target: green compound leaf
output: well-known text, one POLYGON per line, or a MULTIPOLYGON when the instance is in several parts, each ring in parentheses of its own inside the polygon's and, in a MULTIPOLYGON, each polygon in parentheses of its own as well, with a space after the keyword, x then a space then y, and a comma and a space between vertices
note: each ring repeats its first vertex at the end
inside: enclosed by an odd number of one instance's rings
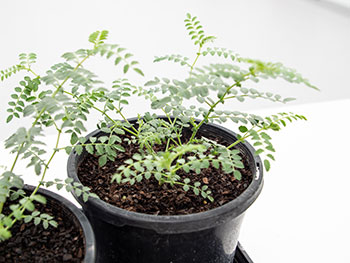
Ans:
POLYGON ((241 180, 242 176, 240 172, 238 170, 234 170, 234 176, 237 180, 241 180))
POLYGON ((270 161, 266 159, 264 160, 264 164, 266 171, 269 171, 271 166, 270 165, 270 161))
POLYGON ((32 195, 33 200, 34 200, 42 204, 46 204, 46 198, 44 196, 37 194, 33 196, 32 195))
POLYGON ((131 65, 127 64, 125 66, 124 64, 123 72, 125 75, 128 71, 130 66, 131 65))
POLYGON ((103 167, 107 162, 107 155, 104 155, 100 156, 98 160, 100 168, 101 167, 103 167))
POLYGON ((13 115, 9 115, 6 120, 6 123, 8 123, 13 119, 13 115))
POLYGON ((256 150, 254 154, 257 155, 258 155, 264 152, 264 149, 259 149, 257 150, 256 150))
POLYGON ((239 128, 240 132, 244 133, 248 131, 248 128, 245 126, 240 126, 239 128))

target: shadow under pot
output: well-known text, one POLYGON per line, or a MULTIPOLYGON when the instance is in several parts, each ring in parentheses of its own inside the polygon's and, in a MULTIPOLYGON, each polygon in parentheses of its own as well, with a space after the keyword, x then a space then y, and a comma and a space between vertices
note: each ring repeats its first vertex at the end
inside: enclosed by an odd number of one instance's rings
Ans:
MULTIPOLYGON (((53 216, 58 225, 57 227, 49 226, 46 230, 41 224, 35 225, 32 220, 30 223, 18 222, 11 228, 12 236, 11 238, 2 242, 0 248, 0 262, 4 262, 8 263, 15 262, 48 262, 59 263, 63 262, 92 263, 96 262, 96 250, 94 233, 90 224, 87 218, 79 208, 69 201, 61 196, 45 189, 39 188, 38 193, 46 198, 46 205, 35 202, 35 206, 38 211, 53 216)), ((31 194, 35 188, 34 186, 24 185, 23 189, 27 194, 31 194)))
MULTIPOLYGON (((79 197, 75 196, 92 224, 97 239, 97 261, 105 263, 109 262, 130 263, 187 263, 191 262, 210 263, 229 263, 233 262, 241 224, 246 210, 256 199, 262 190, 263 182, 263 167, 260 157, 254 155, 254 148, 246 142, 237 145, 247 162, 252 175, 252 180, 245 190, 237 197, 231 201, 219 207, 203 212, 185 215, 154 215, 129 211, 120 208, 98 199, 92 198, 85 202, 79 197)), ((205 124, 199 129, 200 133, 210 137, 218 137, 230 144, 237 140, 235 133, 221 126, 213 124, 205 124)), ((80 182, 78 175, 78 166, 83 163, 87 156, 86 151, 79 155, 72 151, 68 160, 68 176, 73 178, 75 182, 80 182)), ((97 130, 89 134, 86 138, 107 135, 97 130)), ((130 122, 136 121, 133 118, 130 122)))

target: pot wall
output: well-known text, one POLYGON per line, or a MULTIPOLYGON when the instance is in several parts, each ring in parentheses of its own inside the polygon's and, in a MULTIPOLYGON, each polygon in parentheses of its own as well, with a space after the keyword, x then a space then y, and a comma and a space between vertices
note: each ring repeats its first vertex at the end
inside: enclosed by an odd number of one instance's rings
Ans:
POLYGON ((167 234, 160 234, 153 230, 127 225, 119 227, 112 224, 107 223, 88 208, 84 210, 94 228, 99 250, 97 262, 114 262, 127 263, 125 262, 154 263, 177 263, 194 262, 207 263, 205 262, 216 263, 233 262, 234 255, 238 240, 239 232, 243 217, 242 215, 216 227, 204 230, 187 233, 167 234))
MULTIPOLYGON (((75 197, 82 206, 94 229, 97 242, 97 256, 98 262, 143 263, 187 263, 191 262, 212 263, 231 263, 233 260, 240 228, 245 211, 255 200, 261 191, 263 183, 262 163, 259 157, 254 155, 254 149, 249 143, 237 144, 244 156, 250 160, 250 168, 253 172, 254 179, 245 191, 238 197, 232 201, 220 207, 205 212, 188 215, 170 216, 156 216, 127 211, 104 202, 98 199, 90 199, 85 204, 80 197, 75 197)), ((201 133, 222 137, 229 142, 234 142, 236 138, 234 133, 218 125, 209 124, 201 126, 201 133)), ((77 167, 84 158, 84 154, 80 155, 71 152, 68 162, 68 176, 79 182, 77 174, 77 167)), ((97 130, 87 136, 102 136, 101 132, 97 130)))

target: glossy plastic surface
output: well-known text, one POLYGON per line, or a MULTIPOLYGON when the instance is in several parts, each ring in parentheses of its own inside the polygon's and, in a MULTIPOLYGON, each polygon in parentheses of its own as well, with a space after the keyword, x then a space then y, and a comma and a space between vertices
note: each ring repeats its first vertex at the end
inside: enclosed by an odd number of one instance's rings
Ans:
POLYGON ((236 250, 235 257, 233 263, 253 263, 253 260, 249 257, 247 253, 244 249, 240 243, 239 241, 236 250))
MULTIPOLYGON (((234 256, 240 228, 245 210, 255 201, 261 191, 263 183, 262 163, 259 157, 254 155, 254 149, 247 143, 237 145, 250 161, 250 167, 255 175, 253 181, 243 193, 236 199, 220 207, 205 212, 188 215, 170 216, 159 216, 130 212, 114 206, 97 199, 90 199, 85 203, 79 198, 75 197, 82 206, 95 231, 97 243, 97 256, 98 262, 159 263, 187 263, 191 262, 212 263, 232 263, 234 256)), ((220 136, 231 143, 236 140, 234 133, 218 125, 209 124, 201 126, 201 131, 209 135, 220 136)), ((68 176, 79 182, 77 175, 77 167, 84 158, 84 153, 80 156, 73 152, 69 155, 68 166, 68 176)), ((86 136, 99 136, 103 134, 98 130, 86 136)))

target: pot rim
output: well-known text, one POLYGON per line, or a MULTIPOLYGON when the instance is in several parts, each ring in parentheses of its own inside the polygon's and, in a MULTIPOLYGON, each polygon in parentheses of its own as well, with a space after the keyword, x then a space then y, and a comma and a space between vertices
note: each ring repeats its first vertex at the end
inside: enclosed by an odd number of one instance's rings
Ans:
MULTIPOLYGON (((82 206, 84 210, 90 209, 94 210, 93 214, 97 215, 97 211, 102 212, 101 219, 117 226, 130 225, 155 230, 163 233, 186 232, 190 232, 207 229, 225 222, 229 219, 237 217, 244 213, 247 208, 254 202, 262 190, 263 182, 263 165, 260 157, 254 155, 255 149, 246 141, 240 144, 243 149, 250 157, 254 161, 253 168, 253 180, 245 191, 233 200, 223 205, 207 211, 184 215, 154 215, 130 211, 115 206, 96 198, 90 198, 86 203, 73 192, 74 197, 82 206)), ((77 175, 77 169, 79 156, 73 150, 69 156, 67 166, 68 176, 74 179, 74 181, 81 183, 77 175)), ((224 127, 216 124, 205 124, 200 128, 211 128, 218 129, 230 136, 236 137, 235 133, 224 127)), ((87 135, 86 138, 96 135, 102 131, 96 130, 87 135)), ((132 121, 138 118, 133 118, 128 121, 132 121)), ((160 119, 164 116, 158 116, 160 119)))

